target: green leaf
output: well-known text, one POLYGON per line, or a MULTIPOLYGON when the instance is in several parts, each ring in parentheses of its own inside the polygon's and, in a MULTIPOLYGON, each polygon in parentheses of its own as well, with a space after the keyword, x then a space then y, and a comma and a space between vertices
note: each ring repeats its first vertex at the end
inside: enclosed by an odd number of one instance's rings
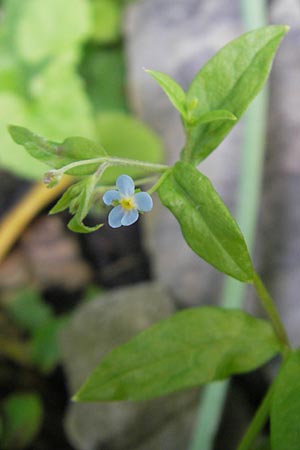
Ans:
POLYGON ((84 79, 87 93, 92 104, 96 112, 121 111, 126 111, 127 107, 126 103, 125 86, 126 82, 125 75, 125 68, 124 53, 122 45, 111 47, 88 46, 85 50, 80 66, 80 72, 84 79))
MULTIPOLYGON (((72 203, 78 196, 80 194, 82 182, 76 182, 78 183, 74 184, 67 189, 62 196, 52 208, 49 212, 50 215, 56 214, 65 210, 71 207, 72 210, 72 203)), ((85 182, 84 180, 83 183, 85 182)))
POLYGON ((1 407, 3 418, 3 435, 1 448, 4 450, 19 450, 27 448, 32 443, 39 431, 42 423, 43 409, 40 397, 32 393, 27 393, 25 394, 15 394, 11 395, 4 400, 1 407))
POLYGON ((44 303, 43 300, 38 292, 33 290, 24 290, 17 295, 7 306, 7 311, 10 317, 26 330, 32 332, 38 329, 43 327, 49 320, 52 320, 53 316, 50 306, 44 303))
MULTIPOLYGON (((101 157, 106 155, 106 153, 102 146, 88 139, 80 137, 71 137, 66 139, 61 143, 55 143, 47 140, 23 127, 13 125, 9 125, 8 129, 14 141, 20 145, 23 145, 30 155, 56 169, 58 169, 73 162, 101 157)), ((71 169, 65 173, 73 175, 86 175, 94 173, 100 163, 95 164, 91 164, 83 165, 79 167, 71 169)))
MULTIPOLYGON (((108 154, 115 157, 135 159, 153 163, 158 163, 162 162, 163 156, 163 150, 162 143, 156 134, 144 124, 128 115, 123 113, 108 113, 106 114, 99 114, 97 122, 99 134, 99 140, 105 148, 108 154)), ((124 173, 124 167, 112 167, 107 169, 102 179, 103 183, 110 184, 114 184, 117 177, 124 173)), ((134 178, 140 177, 145 175, 145 171, 137 168, 126 168, 126 173, 134 178)))
POLYGON ((298 350, 291 353, 282 368, 275 383, 273 397, 271 407, 271 442, 273 450, 299 450, 300 436, 299 422, 300 414, 300 351, 298 350))
POLYGON ((91 176, 85 178, 70 186, 67 190, 51 210, 49 214, 55 214, 69 208, 70 213, 75 215, 68 224, 68 228, 74 232, 83 233, 89 233, 97 230, 104 225, 100 224, 91 227, 84 224, 83 221, 88 214, 91 207, 92 207, 94 196, 94 192, 97 182, 97 176, 91 176))
POLYGON ((25 60, 30 63, 36 63, 59 53, 65 52, 82 42, 88 36, 91 24, 90 19, 90 12, 88 2, 84 0, 45 0, 42 2, 39 0, 23 0, 22 3, 24 3, 22 13, 18 17, 16 14, 15 36, 13 36, 18 54, 25 60))
POLYGON ((180 224, 182 233, 186 241, 195 253, 219 270, 243 282, 251 282, 253 278, 253 268, 245 241, 237 224, 229 211, 213 187, 210 181, 192 165, 184 162, 178 162, 170 171, 159 188, 158 193, 161 201, 174 215, 180 224))
POLYGON ((92 38, 99 43, 106 44, 112 43, 118 40, 121 36, 121 25, 122 13, 123 9, 121 3, 116 0, 94 0, 91 3, 93 23, 92 24, 92 38))
POLYGON ((91 139, 95 138, 94 120, 91 105, 87 95, 84 82, 77 74, 77 66, 80 55, 78 50, 74 49, 68 53, 64 53, 59 55, 37 73, 30 77, 30 83, 29 85, 31 101, 29 105, 31 113, 30 118, 30 127, 38 131, 41 135, 48 136, 51 140, 60 142, 67 136, 84 136, 91 139))
POLYGON ((253 317, 241 311, 224 309, 213 307, 201 307, 186 310, 178 313, 167 319, 160 322, 149 328, 125 344, 115 349, 104 358, 75 396, 76 401, 143 400, 159 396, 182 389, 199 385, 226 378, 233 374, 242 373, 255 369, 275 355, 279 350, 279 345, 271 327, 267 322, 253 317))
POLYGON ((220 120, 227 120, 236 121, 237 117, 228 111, 224 110, 215 110, 204 114, 199 117, 200 118, 193 117, 190 119, 188 119, 188 123, 189 125, 193 125, 197 124, 198 125, 206 123, 208 123, 220 120))
POLYGON ((0 152, 0 167, 10 170, 19 175, 37 179, 40 178, 47 168, 45 165, 40 162, 34 160, 22 149, 13 142, 7 131, 7 123, 14 121, 17 123, 27 123, 28 111, 27 105, 20 97, 8 92, 2 92, 0 95, 0 110, 6 113, 0 115, 0 139, 1 143, 0 152))
POLYGON ((77 73, 77 66, 80 55, 80 45, 86 36, 87 26, 82 24, 88 19, 88 12, 89 8, 87 0, 68 0, 62 5, 56 7, 51 0, 46 0, 41 4, 35 0, 7 0, 4 5, 5 13, 3 19, 3 32, 1 36, 0 47, 1 60, 0 67, 0 109, 5 112, 0 118, 0 139, 2 143, 0 150, 0 166, 24 177, 32 179, 40 179, 45 171, 44 165, 37 161, 33 161, 31 157, 16 146, 9 138, 7 131, 7 123, 17 123, 59 142, 64 136, 81 135, 94 139, 95 135, 94 124, 91 107, 85 91, 85 86, 77 73), (28 48, 29 60, 24 55, 23 50, 19 48, 19 39, 24 24, 30 31, 21 44, 25 46, 34 37, 34 48, 32 53, 28 48), (70 1, 75 9, 71 15, 62 14, 59 19, 60 27, 50 25, 57 14, 60 15, 61 8, 65 9, 70 1), (43 33, 37 40, 34 36, 38 29, 42 29, 43 33), (31 15, 41 18, 40 22, 32 21, 31 15), (47 25, 43 27, 46 20, 47 25))
POLYGON ((59 361, 60 357, 60 351, 58 337, 59 333, 66 322, 66 317, 62 317, 58 318, 54 318, 50 320, 42 327, 35 330, 30 341, 30 355, 33 363, 44 373, 49 373, 55 368, 59 361))
POLYGON ((97 179, 95 176, 90 176, 80 182, 81 189, 78 197, 73 200, 71 204, 71 213, 75 213, 74 217, 70 221, 68 224, 68 227, 71 231, 81 233, 89 233, 97 230, 103 226, 103 224, 99 224, 91 227, 84 224, 83 221, 88 214, 92 204, 94 190, 96 185, 97 179))
POLYGON ((169 98, 174 107, 179 111, 185 119, 187 113, 186 108, 186 94, 178 83, 173 79, 169 76, 161 72, 157 71, 149 70, 144 70, 151 75, 153 79, 157 82, 164 91, 169 98))
MULTIPOLYGON (((57 144, 58 146, 56 151, 58 152, 60 157, 69 163, 87 159, 97 158, 106 156, 107 154, 103 147, 98 143, 82 137, 69 137, 61 144, 57 144)), ((72 175, 87 175, 91 174, 95 172, 99 166, 99 162, 95 164, 91 164, 85 165, 75 168, 69 170, 65 173, 72 175)), ((62 167, 62 163, 60 160, 57 164, 56 168, 62 167)))
MULTIPOLYGON (((287 26, 273 25, 249 32, 231 42, 218 52, 200 71, 194 79, 187 93, 187 104, 194 104, 192 116, 196 118, 213 110, 225 109, 231 112, 239 119, 263 86, 269 74, 274 56, 281 40, 288 30, 287 26)), ((232 121, 225 120, 196 126, 188 133, 188 140, 183 154, 183 158, 197 164, 208 156, 222 141, 234 125, 232 121)))

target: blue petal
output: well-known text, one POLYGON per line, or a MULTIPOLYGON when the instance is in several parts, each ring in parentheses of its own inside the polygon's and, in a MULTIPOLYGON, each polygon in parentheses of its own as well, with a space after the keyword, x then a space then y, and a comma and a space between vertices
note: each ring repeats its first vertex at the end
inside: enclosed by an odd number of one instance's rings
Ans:
POLYGON ((122 218, 121 220, 121 224, 124 226, 128 226, 132 224, 138 220, 139 214, 137 210, 132 210, 130 211, 125 213, 122 218))
POLYGON ((148 193, 144 192, 140 192, 135 195, 135 200, 137 205, 137 209, 140 211, 147 212, 151 210, 153 206, 153 202, 151 197, 148 193))
POLYGON ((126 197, 128 196, 132 196, 134 193, 135 188, 133 179, 130 176, 126 175, 122 175, 117 178, 116 185, 119 190, 121 195, 126 197))
POLYGON ((115 190, 107 190, 103 196, 103 202, 107 205, 111 205, 113 201, 117 201, 120 200, 120 195, 119 191, 115 190))
POLYGON ((119 205, 118 205, 111 210, 108 216, 108 221, 109 225, 113 228, 117 228, 121 226, 122 224, 121 222, 124 215, 124 212, 121 206, 119 205))

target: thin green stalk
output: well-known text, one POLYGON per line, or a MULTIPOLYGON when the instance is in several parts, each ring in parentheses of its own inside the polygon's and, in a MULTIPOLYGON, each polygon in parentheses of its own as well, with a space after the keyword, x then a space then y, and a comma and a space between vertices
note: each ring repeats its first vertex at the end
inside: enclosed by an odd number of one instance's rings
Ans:
POLYGON ((251 450, 254 443, 256 439, 266 422, 268 418, 270 411, 270 406, 272 397, 273 389, 273 384, 269 389, 263 401, 257 411, 249 426, 240 443, 237 450, 251 450))
POLYGON ((165 171, 163 174, 151 188, 147 191, 150 195, 156 191, 158 189, 165 179, 169 172, 170 171, 165 171))
MULTIPOLYGON (((259 204, 263 171, 263 163, 265 144, 268 97, 267 88, 265 88, 252 103, 246 114, 242 155, 238 205, 236 215, 237 220, 245 237, 250 252, 253 247, 259 204)), ((205 386, 199 408, 197 423, 190 450, 211 450, 218 430, 227 393, 228 381, 221 383, 205 386)), ((244 24, 246 29, 254 29, 267 24, 267 9, 265 0, 241 0, 241 6, 244 24)), ((227 277, 225 281, 220 306, 231 308, 242 308, 245 291, 245 285, 237 281, 227 277)))
POLYGON ((262 305, 264 309, 269 317, 272 324, 275 332, 279 340, 282 344, 284 348, 284 354, 291 349, 287 334, 283 325, 279 314, 270 295, 258 274, 254 271, 254 286, 259 297, 262 305))
POLYGON ((138 167, 147 171, 160 172, 165 172, 170 166, 160 164, 156 164, 132 159, 104 156, 104 157, 95 158, 84 160, 76 161, 71 163, 64 166, 59 169, 53 169, 46 173, 48 174, 46 175, 59 176, 74 168, 79 167, 83 165, 98 164, 106 163, 107 167, 110 166, 121 166, 138 167))

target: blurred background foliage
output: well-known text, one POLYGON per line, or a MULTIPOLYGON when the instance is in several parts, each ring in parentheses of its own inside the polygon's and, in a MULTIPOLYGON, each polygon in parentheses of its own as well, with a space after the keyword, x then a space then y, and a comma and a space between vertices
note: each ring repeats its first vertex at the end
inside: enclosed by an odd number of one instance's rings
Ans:
MULTIPOLYGON (((0 8, 0 170, 10 172, 21 179, 40 180, 47 168, 31 157, 11 140, 6 129, 9 123, 22 125, 54 141, 62 141, 68 136, 77 135, 100 141, 109 153, 119 156, 158 162, 162 161, 162 145, 157 136, 146 126, 131 115, 126 96, 126 67, 123 49, 122 20, 124 9, 129 0, 1 0, 0 8)), ((31 287, 1 300, 0 356, 26 372, 24 385, 34 383, 43 385, 42 378, 49 376, 56 369, 60 357, 57 337, 61 328, 66 322, 70 313, 57 314, 39 290, 31 287)), ((41 429, 46 408, 37 388, 36 392, 26 391, 3 393, 0 405, 0 444, 2 450, 15 450, 29 448, 41 429)), ((114 168, 106 175, 106 180, 111 182, 121 171, 114 168)), ((91 286, 87 286, 82 296, 84 302, 89 298, 88 292, 91 286)), ((8 374, 2 373, 2 380, 10 379, 8 374)))
POLYGON ((114 152, 126 141, 126 145, 122 145, 122 156, 128 152, 128 156, 140 159, 161 160, 161 146, 151 131, 138 121, 131 119, 127 135, 128 111, 126 92, 125 67, 122 38, 122 16, 126 0, 48 0, 44 1, 36 0, 4 0, 2 4, 0 46, 0 108, 2 112, 0 120, 0 137, 1 143, 0 166, 26 178, 33 179, 40 179, 45 169, 43 165, 29 157, 23 150, 11 141, 6 128, 8 123, 23 125, 53 141, 62 141, 66 136, 76 135, 101 140, 101 134, 105 135, 105 145, 110 152, 110 135, 113 140, 111 144, 114 152), (135 143, 135 134, 139 135, 139 149, 132 150, 131 144, 135 143), (118 127, 122 130, 117 146, 115 132, 118 127), (118 113, 114 124, 114 115, 118 113), (109 118, 104 117, 109 112, 109 118))

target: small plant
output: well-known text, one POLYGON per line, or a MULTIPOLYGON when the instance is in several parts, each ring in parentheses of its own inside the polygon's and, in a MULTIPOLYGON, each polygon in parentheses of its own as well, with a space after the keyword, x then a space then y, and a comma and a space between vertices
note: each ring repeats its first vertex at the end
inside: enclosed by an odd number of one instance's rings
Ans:
POLYGON ((186 135, 186 143, 177 162, 172 166, 109 155, 102 146, 84 138, 72 137, 61 143, 51 142, 21 127, 10 125, 9 130, 14 141, 24 146, 31 155, 52 167, 45 176, 45 182, 52 188, 65 173, 77 178, 49 213, 53 214, 68 209, 73 216, 68 225, 72 231, 87 233, 99 229, 103 223, 91 227, 83 223, 90 209, 102 196, 105 204, 113 207, 108 215, 108 224, 114 228, 130 225, 138 219, 139 213, 152 210, 152 193, 157 192, 162 204, 168 208, 179 222, 184 239, 195 253, 217 269, 241 282, 252 284, 268 316, 269 321, 256 318, 242 311, 213 307, 199 307, 182 311, 154 325, 106 356, 74 397, 76 401, 144 400, 186 388, 201 385, 256 369, 276 355, 282 355, 282 366, 240 445, 239 450, 253 449, 252 444, 269 415, 271 419, 271 445, 274 450, 290 450, 299 448, 300 387, 300 354, 298 349, 291 349, 287 335, 272 299, 254 268, 243 236, 236 222, 209 180, 196 167, 220 144, 264 85, 269 73, 276 50, 289 27, 277 25, 262 28, 245 34, 225 46, 199 71, 186 92, 170 77, 160 72, 146 71, 157 81, 180 114, 186 135), (103 177, 108 168, 120 166, 124 173, 117 178, 116 186, 103 177), (152 182, 152 187, 145 193, 135 190, 133 179, 126 175, 127 169, 135 169, 134 177, 136 187, 152 182))

